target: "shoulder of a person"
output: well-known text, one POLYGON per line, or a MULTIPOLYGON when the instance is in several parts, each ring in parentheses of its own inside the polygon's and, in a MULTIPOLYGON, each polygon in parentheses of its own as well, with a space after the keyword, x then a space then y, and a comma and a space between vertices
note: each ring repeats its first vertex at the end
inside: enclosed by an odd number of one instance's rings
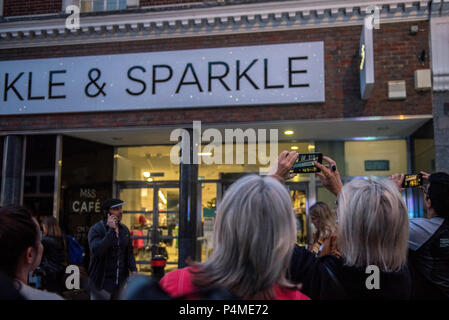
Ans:
POLYGON ((106 227, 103 220, 101 220, 99 221, 90 227, 89 232, 101 232, 105 233, 106 231, 106 227))
POLYGON ((183 268, 171 271, 162 278, 159 283, 162 289, 172 296, 178 296, 190 293, 188 292, 193 286, 191 282, 191 278, 190 267, 185 267, 187 268, 183 268))
POLYGON ((334 272, 338 272, 341 268, 343 264, 342 258, 336 256, 332 254, 327 254, 325 255, 317 258, 318 262, 318 268, 320 268, 320 270, 318 271, 325 273, 327 276, 329 273, 329 271, 334 272))
POLYGON ((130 233, 129 229, 125 224, 121 223, 120 222, 120 227, 127 231, 129 233, 130 233))
POLYGON ((64 300, 62 297, 54 293, 43 291, 29 286, 24 284, 22 284, 20 289, 19 291, 26 299, 31 300, 64 300))

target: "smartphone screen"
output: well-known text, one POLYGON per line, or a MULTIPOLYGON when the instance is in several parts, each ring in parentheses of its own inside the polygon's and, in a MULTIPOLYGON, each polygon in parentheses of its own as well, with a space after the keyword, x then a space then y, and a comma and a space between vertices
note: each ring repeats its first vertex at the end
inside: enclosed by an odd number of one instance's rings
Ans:
POLYGON ((423 183, 422 174, 407 174, 406 176, 405 174, 404 180, 402 186, 404 188, 411 188, 415 187, 422 186, 423 183))
POLYGON ((300 153, 297 158, 290 171, 292 173, 311 173, 320 172, 321 170, 314 166, 314 161, 321 163, 322 163, 322 154, 320 153, 300 153))

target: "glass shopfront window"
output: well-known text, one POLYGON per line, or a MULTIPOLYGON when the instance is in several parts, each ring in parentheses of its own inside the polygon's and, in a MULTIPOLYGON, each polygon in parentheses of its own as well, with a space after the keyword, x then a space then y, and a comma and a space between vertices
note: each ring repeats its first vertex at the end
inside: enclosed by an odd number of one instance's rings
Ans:
POLYGON ((397 173, 408 173, 407 162, 407 147, 406 140, 379 140, 377 141, 346 141, 344 147, 346 175, 351 177, 360 176, 388 176, 397 173))
MULTIPOLYGON (((116 167, 116 182, 120 198, 126 201, 123 220, 133 233, 133 246, 141 273, 152 270, 149 263, 153 254, 165 255, 168 259, 167 271, 177 267, 179 223, 179 166, 170 161, 171 145, 167 146, 121 147, 116 149, 115 155, 116 167)), ((205 164, 204 158, 215 156, 206 150, 207 145, 203 145, 199 153, 202 162, 198 165, 198 200, 201 219, 201 230, 197 236, 198 244, 201 254, 201 261, 206 261, 213 249, 213 236, 216 210, 227 188, 236 180, 245 174, 262 174, 269 170, 270 145, 266 145, 266 154, 259 155, 254 145, 246 144, 234 144, 231 151, 222 146, 221 151, 222 163, 205 164), (236 164, 238 155, 243 152, 244 162, 236 164), (233 159, 231 164, 225 163, 227 159, 233 159)), ((397 140, 353 141, 282 142, 278 144, 277 154, 284 150, 294 150, 300 153, 320 152, 336 160, 343 180, 348 181, 355 177, 366 176, 387 176, 397 172, 407 172, 407 140, 397 140)), ((303 245, 307 243, 309 236, 309 223, 307 215, 308 207, 313 204, 310 200, 310 187, 315 185, 310 179, 316 179, 316 193, 313 199, 327 203, 332 210, 335 206, 335 197, 323 187, 318 179, 309 174, 296 175, 288 185, 297 221, 297 243, 303 245)))
POLYGON ((173 164, 170 160, 170 152, 173 146, 169 145, 165 146, 154 146, 132 147, 118 147, 114 156, 116 163, 116 170, 115 181, 145 181, 152 182, 172 180, 179 180, 179 165, 173 164))

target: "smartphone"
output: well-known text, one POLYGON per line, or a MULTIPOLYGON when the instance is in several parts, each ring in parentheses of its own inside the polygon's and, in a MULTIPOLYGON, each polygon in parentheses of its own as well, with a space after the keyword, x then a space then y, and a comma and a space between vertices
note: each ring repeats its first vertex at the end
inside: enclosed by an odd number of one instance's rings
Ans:
POLYGON ((423 179, 422 174, 407 174, 404 176, 404 180, 402 184, 402 188, 411 188, 421 186, 423 185, 423 179))
POLYGON ((322 153, 300 153, 297 158, 292 167, 290 171, 290 173, 311 173, 320 172, 321 170, 314 165, 314 161, 319 162, 317 163, 322 163, 322 157, 323 159, 322 153))

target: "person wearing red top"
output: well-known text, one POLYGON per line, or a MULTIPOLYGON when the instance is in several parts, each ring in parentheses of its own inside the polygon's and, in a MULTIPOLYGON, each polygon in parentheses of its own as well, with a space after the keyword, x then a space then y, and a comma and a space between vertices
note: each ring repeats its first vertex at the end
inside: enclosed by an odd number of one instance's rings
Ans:
MULTIPOLYGON (((246 176, 236 181, 227 191, 217 210, 214 238, 214 249, 208 260, 204 263, 188 262, 190 267, 180 269, 167 273, 160 281, 160 287, 172 297, 186 297, 192 299, 197 299, 201 298, 199 291, 211 288, 223 288, 236 297, 242 299, 276 299, 309 300, 309 298, 301 293, 298 288, 287 280, 287 271, 295 243, 296 235, 296 227, 295 218, 289 193, 282 184, 278 181, 278 177, 289 175, 288 171, 284 172, 276 171, 275 175, 263 178, 255 175, 246 176)), ((293 165, 296 155, 282 153, 278 161, 293 165)))

